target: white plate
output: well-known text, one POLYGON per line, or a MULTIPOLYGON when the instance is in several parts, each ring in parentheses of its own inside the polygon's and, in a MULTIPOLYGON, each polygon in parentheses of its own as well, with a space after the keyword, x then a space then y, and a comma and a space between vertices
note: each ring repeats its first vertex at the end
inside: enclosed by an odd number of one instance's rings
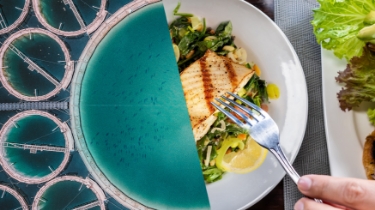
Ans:
POLYGON ((366 136, 371 133, 374 129, 370 124, 366 114, 368 104, 364 104, 360 107, 348 112, 344 112, 340 109, 338 100, 337 99, 337 94, 342 87, 335 81, 338 71, 343 71, 346 67, 347 62, 345 60, 341 60, 334 56, 333 52, 322 49, 322 63, 323 95, 324 109, 325 127, 331 174, 333 176, 345 177, 366 178, 364 169, 362 163, 362 152, 366 136))
MULTIPOLYGON (((233 25, 233 34, 236 38, 236 44, 246 49, 248 53, 248 60, 256 63, 261 68, 262 72, 261 78, 265 79, 269 83, 273 83, 277 84, 281 92, 280 99, 271 101, 270 109, 270 113, 277 123, 281 132, 281 146, 289 159, 293 161, 298 152, 304 136, 307 119, 307 89, 304 74, 298 58, 292 46, 286 37, 273 21, 269 19, 266 15, 250 4, 244 1, 216 0, 163 0, 167 15, 168 23, 177 17, 173 17, 173 10, 176 6, 178 2, 181 2, 180 12, 192 13, 200 17, 206 18, 207 26, 214 28, 221 22, 230 20, 233 25)), ((254 172, 242 175, 236 174, 226 174, 223 179, 215 183, 206 185, 212 209, 243 209, 252 205, 261 199, 277 185, 284 176, 286 174, 274 157, 269 153, 264 164, 254 172)))

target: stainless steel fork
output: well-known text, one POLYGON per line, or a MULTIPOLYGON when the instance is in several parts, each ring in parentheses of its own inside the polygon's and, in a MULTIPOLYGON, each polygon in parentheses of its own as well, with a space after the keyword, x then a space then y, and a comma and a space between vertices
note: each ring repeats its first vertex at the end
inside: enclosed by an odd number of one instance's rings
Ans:
MULTIPOLYGON (((296 184, 300 177, 288 160, 285 155, 280 146, 279 141, 279 130, 277 125, 274 121, 269 115, 269 114, 256 105, 232 93, 229 92, 227 93, 253 109, 250 109, 222 95, 222 99, 216 99, 218 102, 241 118, 242 120, 239 119, 231 113, 218 105, 212 102, 210 103, 223 113, 240 127, 247 130, 252 138, 260 145, 268 150, 275 156, 282 166, 287 173, 296 184), (226 100, 229 104, 225 102, 226 100)), ((322 203, 321 199, 313 199, 317 202, 322 203)))

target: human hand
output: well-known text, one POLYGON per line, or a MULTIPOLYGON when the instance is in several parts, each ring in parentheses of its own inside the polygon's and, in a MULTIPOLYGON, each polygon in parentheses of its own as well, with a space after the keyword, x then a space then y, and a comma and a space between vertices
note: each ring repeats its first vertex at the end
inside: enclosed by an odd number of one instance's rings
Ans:
POLYGON ((322 199, 324 203, 318 203, 311 199, 306 198, 302 198, 295 204, 294 209, 297 210, 326 210, 349 209, 367 210, 375 208, 375 181, 350 178, 342 178, 320 175, 307 175, 300 178, 298 182, 298 189, 306 196, 313 198, 322 199))

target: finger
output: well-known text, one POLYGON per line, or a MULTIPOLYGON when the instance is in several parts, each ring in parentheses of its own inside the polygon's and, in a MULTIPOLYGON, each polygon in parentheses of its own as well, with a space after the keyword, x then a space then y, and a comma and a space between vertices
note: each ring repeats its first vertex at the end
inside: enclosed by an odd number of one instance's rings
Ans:
POLYGON ((318 210, 316 209, 323 210, 340 210, 343 208, 337 208, 333 206, 323 203, 319 203, 314 201, 314 200, 306 198, 300 198, 302 199, 298 200, 294 207, 294 210, 318 210))
POLYGON ((358 209, 372 209, 375 205, 375 200, 371 196, 375 194, 375 181, 355 179, 353 178, 340 178, 327 176, 317 175, 308 175, 301 178, 298 183, 298 187, 301 192, 307 196, 317 198, 324 200, 328 200, 334 203, 348 207, 358 209))

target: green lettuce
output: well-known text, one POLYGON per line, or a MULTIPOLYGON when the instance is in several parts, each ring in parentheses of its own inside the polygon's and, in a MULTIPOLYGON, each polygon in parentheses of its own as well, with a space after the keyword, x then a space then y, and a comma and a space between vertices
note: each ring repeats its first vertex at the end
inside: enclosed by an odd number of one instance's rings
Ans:
POLYGON ((368 109, 367 113, 368 117, 369 120, 371 124, 375 126, 375 109, 368 109))
POLYGON ((332 50, 337 57, 349 60, 355 56, 361 56, 366 42, 359 39, 358 40, 357 35, 360 30, 365 27, 364 20, 367 15, 373 10, 375 10, 375 0, 317 0, 320 4, 320 8, 314 10, 314 17, 311 23, 313 25, 314 33, 317 39, 317 42, 322 45, 324 49, 332 50))
POLYGON ((344 111, 346 110, 350 110, 354 107, 359 106, 362 102, 366 101, 371 102, 375 102, 375 57, 374 53, 370 51, 368 47, 363 47, 363 55, 360 57, 353 57, 345 70, 338 73, 336 80, 338 82, 344 84, 344 86, 337 95, 340 104, 340 108, 344 111))

